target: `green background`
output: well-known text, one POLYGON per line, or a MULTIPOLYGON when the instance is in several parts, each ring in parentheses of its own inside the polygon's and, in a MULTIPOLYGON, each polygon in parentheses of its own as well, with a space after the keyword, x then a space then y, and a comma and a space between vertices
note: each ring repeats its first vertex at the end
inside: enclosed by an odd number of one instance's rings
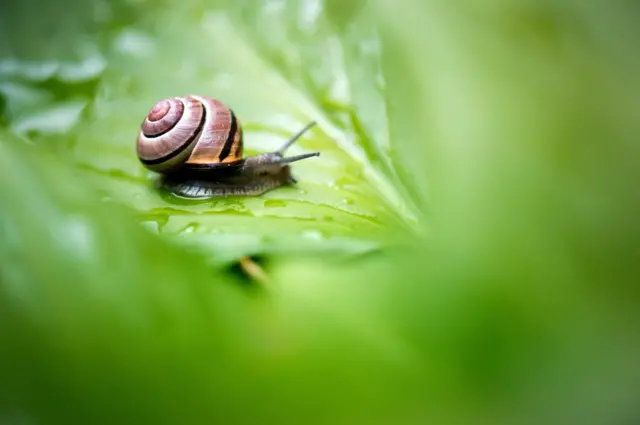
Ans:
POLYGON ((640 340, 638 336, 640 120, 640 7, 625 1, 437 1, 403 0, 123 1, 26 0, 0 3, 0 424, 451 424, 632 424, 640 420, 640 340), (144 115, 158 99, 189 94, 216 96, 234 109, 244 128, 246 155, 272 150, 311 119, 319 124, 290 150, 290 155, 320 150, 322 156, 294 164, 297 186, 283 187, 259 197, 185 202, 155 190, 155 175, 142 167, 135 155, 135 139, 144 115), (263 291, 239 272, 236 263, 244 255, 254 255, 274 285, 263 291))

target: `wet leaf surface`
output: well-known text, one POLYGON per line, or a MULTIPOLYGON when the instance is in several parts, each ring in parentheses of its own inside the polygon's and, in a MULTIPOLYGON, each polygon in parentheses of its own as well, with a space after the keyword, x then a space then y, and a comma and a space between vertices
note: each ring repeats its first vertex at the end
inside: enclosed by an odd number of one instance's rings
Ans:
MULTIPOLYGON (((21 134, 40 134, 39 144, 49 144, 77 169, 78 177, 92 183, 101 198, 135 209, 140 221, 159 233, 195 235, 191 241, 205 241, 219 253, 279 250, 359 251, 363 246, 376 247, 391 241, 390 236, 409 235, 420 226, 415 208, 396 174, 386 122, 384 88, 380 86, 379 48, 369 13, 355 12, 353 24, 341 30, 319 4, 308 6, 293 3, 276 7, 267 2, 260 9, 237 5, 222 12, 213 8, 196 11, 187 7, 170 6, 164 10, 155 10, 135 27, 123 27, 103 51, 104 59, 86 58, 72 72, 58 64, 49 65, 47 78, 64 83, 63 75, 90 75, 94 71, 101 71, 92 101, 53 101, 39 113, 28 107, 29 93, 15 95, 12 110, 19 110, 21 102, 30 114, 14 121, 15 130, 21 134), (322 156, 294 164, 293 172, 299 183, 274 190, 260 197, 219 198, 202 201, 183 200, 162 192, 156 185, 158 176, 142 167, 135 154, 135 140, 144 116, 158 99, 189 94, 201 94, 219 98, 233 109, 245 129, 245 156, 273 150, 311 120, 319 124, 288 151, 291 155, 320 151, 322 156), (64 141, 50 135, 65 132, 64 141), (252 241, 244 249, 242 241, 252 241)), ((47 94, 41 91, 30 94, 34 101, 47 94)), ((17 89, 8 85, 4 92, 15 93, 17 89)))

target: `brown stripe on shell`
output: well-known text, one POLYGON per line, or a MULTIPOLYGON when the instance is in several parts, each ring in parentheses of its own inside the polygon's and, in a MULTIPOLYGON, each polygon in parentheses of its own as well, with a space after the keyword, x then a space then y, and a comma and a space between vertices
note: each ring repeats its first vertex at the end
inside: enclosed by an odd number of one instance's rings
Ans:
POLYGON ((229 110, 231 115, 231 122, 229 131, 223 147, 218 156, 219 161, 223 162, 228 157, 231 152, 233 145, 236 141, 236 135, 238 134, 237 121, 235 115, 232 110, 229 110))
POLYGON ((144 129, 140 131, 137 142, 137 148, 139 159, 150 168, 156 171, 161 171, 175 166, 185 161, 195 146, 207 120, 207 115, 204 107, 197 99, 191 96, 169 99, 178 101, 174 105, 183 104, 184 114, 176 122, 171 130, 161 135, 154 137, 146 136, 144 129))
MULTIPOLYGON (((207 111, 207 119, 205 123, 201 137, 187 161, 188 164, 207 164, 226 163, 235 161, 242 158, 232 155, 227 155, 221 158, 226 143, 230 138, 238 144, 242 143, 241 139, 236 138, 238 128, 234 129, 232 113, 228 107, 218 100, 202 96, 193 96, 202 103, 207 111)), ((239 151, 236 147, 235 152, 239 151)))
POLYGON ((240 160, 243 156, 243 130, 240 121, 236 119, 237 125, 237 131, 235 135, 231 156, 240 160))
POLYGON ((174 128, 183 115, 185 107, 181 98, 172 98, 156 103, 145 119, 142 125, 142 131, 146 137, 158 137, 174 128))

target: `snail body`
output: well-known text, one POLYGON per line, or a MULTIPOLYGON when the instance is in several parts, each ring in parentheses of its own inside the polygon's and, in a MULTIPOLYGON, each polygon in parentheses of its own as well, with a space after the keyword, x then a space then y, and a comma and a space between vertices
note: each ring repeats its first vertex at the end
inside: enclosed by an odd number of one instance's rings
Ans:
POLYGON ((162 175, 160 182, 162 187, 176 195, 189 198, 205 198, 217 196, 257 196, 287 183, 297 183, 291 174, 289 163, 320 155, 316 152, 288 157, 284 156, 285 150, 316 123, 311 122, 287 141, 276 151, 243 158, 243 131, 239 121, 231 109, 218 100, 209 97, 191 95, 161 100, 155 104, 144 119, 137 140, 137 156, 145 167, 162 175))

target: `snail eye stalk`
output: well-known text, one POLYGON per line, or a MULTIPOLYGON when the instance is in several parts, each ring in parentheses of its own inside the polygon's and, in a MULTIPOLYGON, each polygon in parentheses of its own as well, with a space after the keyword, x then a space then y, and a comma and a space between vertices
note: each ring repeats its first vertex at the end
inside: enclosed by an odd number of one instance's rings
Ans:
POLYGON ((294 143, 305 133, 314 126, 316 125, 316 121, 312 121, 294 135, 276 152, 280 154, 280 155, 284 155, 285 151, 294 143))

